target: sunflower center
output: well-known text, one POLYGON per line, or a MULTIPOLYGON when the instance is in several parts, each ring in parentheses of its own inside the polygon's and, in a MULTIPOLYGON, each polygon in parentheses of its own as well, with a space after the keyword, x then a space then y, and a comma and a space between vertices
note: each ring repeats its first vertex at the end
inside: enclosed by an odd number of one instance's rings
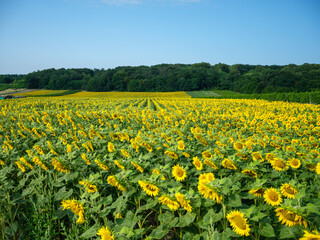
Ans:
POLYGON ((269 193, 269 199, 273 201, 277 201, 278 199, 278 195, 274 193, 269 193))
POLYGON ((235 225, 239 228, 243 230, 247 229, 246 228, 246 223, 244 219, 240 216, 235 216, 233 219, 235 225))

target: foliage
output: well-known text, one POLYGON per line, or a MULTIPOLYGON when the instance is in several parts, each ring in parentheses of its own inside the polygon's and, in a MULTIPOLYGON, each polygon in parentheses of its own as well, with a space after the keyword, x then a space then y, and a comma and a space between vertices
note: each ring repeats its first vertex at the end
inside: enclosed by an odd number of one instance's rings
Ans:
POLYGON ((2 239, 101 239, 172 239, 272 239, 299 238, 307 231, 320 230, 319 194, 320 190, 320 105, 240 99, 192 99, 184 93, 181 98, 172 98, 172 93, 155 93, 153 97, 137 98, 137 93, 126 93, 126 98, 119 98, 125 93, 107 93, 100 98, 92 93, 80 92, 69 96, 7 100, 0 101, 0 139, 2 149, 0 153, 0 232, 2 239))
MULTIPOLYGON (((303 103, 320 104, 320 93, 319 91, 316 91, 312 92, 302 92, 296 93, 298 92, 284 93, 280 93, 260 94, 233 94, 221 96, 213 96, 210 98, 231 99, 262 99, 272 101, 279 101, 294 102, 303 103)), ((201 98, 206 97, 204 96, 200 96, 201 98)))
POLYGON ((260 93, 283 92, 292 92, 297 91, 302 92, 311 91, 315 89, 320 89, 320 64, 309 64, 297 65, 291 64, 283 66, 279 66, 273 65, 269 66, 237 64, 233 65, 222 64, 222 63, 211 65, 207 63, 197 63, 195 64, 163 64, 151 66, 125 67, 117 67, 113 69, 88 69, 84 68, 78 69, 48 69, 30 73, 24 76, 25 86, 32 89, 72 90, 103 91, 123 91, 146 92, 194 91, 215 89, 235 91, 241 93, 260 93))

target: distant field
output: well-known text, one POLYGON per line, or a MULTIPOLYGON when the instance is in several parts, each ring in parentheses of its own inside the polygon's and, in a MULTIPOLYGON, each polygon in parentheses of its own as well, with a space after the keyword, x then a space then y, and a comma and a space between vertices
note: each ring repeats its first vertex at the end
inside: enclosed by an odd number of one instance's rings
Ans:
POLYGON ((186 91, 186 93, 190 95, 193 98, 212 97, 215 97, 229 95, 240 94, 235 92, 227 90, 215 90, 213 91, 186 91))
POLYGON ((67 97, 86 98, 190 98, 190 94, 189 96, 186 92, 77 92, 79 93, 72 94, 67 97))

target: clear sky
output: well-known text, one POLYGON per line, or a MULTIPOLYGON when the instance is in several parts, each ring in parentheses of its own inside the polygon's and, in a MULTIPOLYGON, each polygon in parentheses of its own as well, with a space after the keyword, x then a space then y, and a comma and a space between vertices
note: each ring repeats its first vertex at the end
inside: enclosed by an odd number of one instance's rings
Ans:
POLYGON ((125 66, 154 65, 164 63, 183 63, 187 64, 201 62, 234 64, 238 63, 245 64, 278 65, 312 63, 320 63, 320 1, 316 0, 0 0, 0 74, 26 73, 49 68, 113 68, 117 66, 125 66))

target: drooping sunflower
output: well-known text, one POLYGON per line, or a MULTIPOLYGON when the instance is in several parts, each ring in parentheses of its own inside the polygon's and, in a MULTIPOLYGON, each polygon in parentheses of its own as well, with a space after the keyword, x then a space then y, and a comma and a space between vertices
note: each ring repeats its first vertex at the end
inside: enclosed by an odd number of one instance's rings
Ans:
POLYGON ((189 212, 192 212, 192 206, 188 203, 190 203, 190 200, 186 200, 185 196, 182 194, 178 192, 178 193, 175 194, 175 196, 177 200, 181 206, 182 207, 189 212))
POLYGON ((84 180, 83 181, 79 181, 79 184, 85 187, 85 190, 89 193, 94 193, 98 191, 98 190, 97 186, 88 181, 84 180))
POLYGON ((109 153, 110 152, 114 152, 115 148, 112 142, 108 142, 108 147, 107 145, 108 148, 109 153))
POLYGON ((320 161, 319 163, 317 163, 316 168, 316 172, 319 176, 320 174, 320 161))
POLYGON ((253 189, 252 189, 248 192, 251 194, 252 194, 257 197, 262 197, 265 191, 264 189, 260 187, 261 188, 253 189))
POLYGON ((197 157, 193 157, 193 164, 199 172, 200 171, 203 169, 203 164, 200 159, 196 156, 197 157))
POLYGON ((263 196, 266 202, 271 205, 274 206, 280 205, 282 201, 281 194, 276 190, 278 189, 272 188, 268 188, 265 192, 263 196))
POLYGON ((258 152, 253 152, 251 155, 254 161, 258 161, 256 160, 262 161, 263 160, 262 155, 258 152))
POLYGON ((227 218, 231 225, 233 229, 233 231, 242 236, 249 236, 250 234, 250 228, 247 222, 247 219, 245 218, 243 213, 237 210, 235 211, 231 211, 227 216, 227 218))
POLYGON ((114 160, 115 165, 124 171, 125 171, 125 166, 121 164, 118 160, 114 160))
POLYGON ((175 160, 179 159, 178 158, 178 156, 175 152, 171 151, 168 151, 168 150, 164 152, 166 155, 175 160))
POLYGON ((293 158, 288 160, 288 164, 294 169, 298 169, 301 165, 301 161, 300 160, 296 158, 293 158))
POLYGON ((52 164, 54 167, 54 169, 60 172, 68 173, 69 171, 64 164, 61 163, 58 159, 54 158, 52 160, 52 164))
POLYGON ((182 181, 187 177, 186 170, 182 168, 178 163, 177 165, 173 166, 172 169, 172 174, 174 178, 178 181, 182 181))
POLYGON ((271 164, 274 169, 280 172, 283 171, 284 171, 288 169, 288 166, 287 166, 285 161, 279 158, 275 158, 271 161, 270 162, 271 164))
POLYGON ((204 151, 203 153, 202 151, 202 156, 205 160, 206 159, 210 160, 212 158, 212 154, 208 151, 204 151))
POLYGON ((159 189, 156 185, 143 181, 139 180, 138 183, 140 186, 148 195, 153 196, 157 196, 159 193, 159 189))
POLYGON ((133 161, 131 161, 131 163, 139 172, 143 173, 144 171, 144 170, 140 165, 133 161))
POLYGON ((320 235, 317 231, 313 231, 313 233, 309 233, 308 231, 304 230, 304 234, 303 237, 302 237, 298 240, 315 240, 319 239, 320 240, 320 235))
POLYGON ((107 178, 107 182, 111 185, 118 188, 120 191, 126 191, 126 188, 122 185, 119 183, 118 179, 114 176, 110 176, 107 178))
POLYGON ((170 209, 174 211, 178 209, 180 207, 179 203, 171 199, 170 197, 166 196, 162 196, 157 199, 164 205, 167 205, 169 208, 170 209))
POLYGON ((122 155, 125 157, 127 157, 127 158, 131 156, 126 150, 122 149, 120 150, 122 155))
POLYGON ((76 200, 64 200, 61 202, 63 209, 63 210, 68 209, 69 209, 75 214, 79 216, 79 217, 76 223, 84 223, 85 219, 84 218, 84 211, 83 204, 80 202, 76 200))
POLYGON ((276 156, 274 155, 276 154, 271 153, 267 153, 266 156, 267 161, 271 162, 276 156))
POLYGON ((248 170, 243 170, 242 173, 246 175, 251 177, 256 178, 258 177, 257 173, 250 169, 248 170))
POLYGON ((291 199, 295 199, 295 194, 299 193, 297 192, 299 191, 292 186, 293 185, 287 184, 282 184, 281 188, 280 188, 282 195, 283 195, 288 198, 291 199))
POLYGON ((215 163, 214 163, 210 160, 206 160, 208 159, 204 160, 204 164, 216 170, 218 169, 218 168, 215 163))
POLYGON ((153 169, 152 172, 152 173, 156 173, 158 175, 162 175, 161 180, 166 180, 165 176, 157 169, 153 169))
POLYGON ((282 207, 275 209, 276 213, 276 214, 279 218, 279 221, 289 227, 292 227, 296 225, 300 225, 305 227, 305 228, 307 227, 307 223, 303 218, 302 216, 295 212, 282 207))
POLYGON ((219 195, 216 190, 211 186, 208 185, 204 183, 199 183, 198 186, 198 191, 206 198, 208 198, 217 202, 217 203, 221 203, 222 199, 222 196, 219 196, 219 195))
POLYGON ((113 237, 110 231, 107 226, 105 227, 103 227, 98 230, 97 235, 101 236, 101 240, 114 240, 114 235, 113 237))
POLYGON ((101 162, 100 160, 96 159, 94 161, 101 169, 105 170, 109 170, 109 167, 101 162))
POLYGON ((222 161, 222 165, 224 168, 236 170, 237 168, 232 161, 233 160, 225 159, 222 161))

